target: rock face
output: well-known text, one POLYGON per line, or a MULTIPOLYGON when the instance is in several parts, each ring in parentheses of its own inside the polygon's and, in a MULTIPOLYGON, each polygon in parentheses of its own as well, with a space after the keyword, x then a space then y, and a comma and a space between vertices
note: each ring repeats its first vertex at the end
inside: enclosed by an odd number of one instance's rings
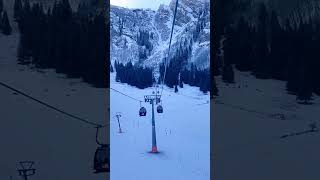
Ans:
MULTIPOLYGON (((172 0, 169 5, 160 5, 157 11, 146 9, 129 9, 115 6, 111 6, 110 13, 111 61, 117 61, 125 63, 129 61, 142 64, 144 66, 153 67, 157 68, 167 54, 169 43, 170 34, 172 26, 173 17, 176 1, 172 0)), ((170 56, 174 55, 178 49, 190 49, 188 58, 188 62, 193 62, 200 66, 205 67, 209 67, 210 25, 210 13, 209 9, 210 5, 208 0, 179 0, 178 10, 177 12, 173 36, 172 37, 172 48, 170 51, 170 56)))

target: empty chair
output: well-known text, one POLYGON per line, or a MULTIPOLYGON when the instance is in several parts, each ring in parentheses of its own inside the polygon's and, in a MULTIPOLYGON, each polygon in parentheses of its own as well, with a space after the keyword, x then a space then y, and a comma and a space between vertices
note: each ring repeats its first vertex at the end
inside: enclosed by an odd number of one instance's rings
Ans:
POLYGON ((147 112, 145 107, 141 107, 139 111, 139 115, 142 116, 146 116, 146 114, 147 112))
POLYGON ((95 173, 101 173, 110 172, 110 145, 104 144, 97 148, 96 153, 95 151, 94 162, 94 167, 95 173))
POLYGON ((163 108, 160 104, 157 108, 157 112, 159 113, 163 113, 163 108))

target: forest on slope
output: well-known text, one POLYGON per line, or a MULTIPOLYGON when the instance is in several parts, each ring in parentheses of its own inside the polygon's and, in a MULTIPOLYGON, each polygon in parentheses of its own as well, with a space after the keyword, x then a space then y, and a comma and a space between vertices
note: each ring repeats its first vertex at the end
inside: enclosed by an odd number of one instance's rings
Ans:
POLYGON ((20 33, 20 38, 17 57, 20 64, 31 64, 38 68, 53 68, 59 73, 64 73, 70 78, 80 78, 96 87, 103 88, 108 87, 109 84, 108 79, 109 66, 107 61, 108 55, 108 42, 106 18, 104 12, 99 12, 95 13, 89 10, 88 4, 80 4, 77 11, 73 10, 68 0, 63 0, 56 3, 51 7, 45 10, 41 3, 32 3, 28 0, 15 0, 14 11, 14 20, 18 25, 18 29, 20 33))
POLYGON ((253 20, 249 18, 244 14, 234 21, 230 21, 225 26, 223 35, 220 38, 221 43, 220 47, 223 51, 223 55, 215 59, 215 63, 214 73, 216 76, 221 74, 224 81, 230 83, 234 83, 234 76, 233 67, 241 71, 249 71, 258 78, 267 79, 274 79, 286 81, 286 85, 288 93, 297 95, 297 101, 308 104, 312 98, 312 93, 320 94, 319 82, 320 80, 320 75, 317 69, 320 68, 320 63, 316 58, 319 51, 320 33, 320 25, 318 17, 313 14, 306 15, 305 12, 294 10, 292 12, 293 16, 282 16, 274 9, 262 3, 257 6, 258 12, 257 17, 253 20))

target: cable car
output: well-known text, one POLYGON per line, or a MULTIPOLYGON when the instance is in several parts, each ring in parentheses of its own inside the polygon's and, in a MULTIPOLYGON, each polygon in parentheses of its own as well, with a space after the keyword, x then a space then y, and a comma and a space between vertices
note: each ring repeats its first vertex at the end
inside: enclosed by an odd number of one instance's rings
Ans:
POLYGON ((142 116, 146 116, 146 114, 147 112, 145 107, 141 107, 139 111, 139 115, 142 116))
POLYGON ((160 104, 158 107, 157 105, 157 112, 159 113, 163 113, 163 108, 160 104))
POLYGON ((94 167, 95 173, 110 172, 110 145, 108 144, 104 144, 97 148, 97 149, 95 153, 94 160, 94 167))
POLYGON ((105 173, 110 172, 110 144, 104 144, 100 142, 99 142, 98 138, 99 128, 101 128, 101 126, 97 126, 96 135, 96 142, 99 146, 96 150, 94 156, 94 164, 93 169, 96 171, 93 173, 105 173))

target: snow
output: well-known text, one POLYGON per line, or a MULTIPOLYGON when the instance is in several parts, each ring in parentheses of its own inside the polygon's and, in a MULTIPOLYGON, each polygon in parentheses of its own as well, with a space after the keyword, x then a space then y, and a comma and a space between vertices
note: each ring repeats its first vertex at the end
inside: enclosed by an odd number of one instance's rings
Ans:
POLYGON ((273 80, 260 80, 253 77, 248 73, 235 71, 236 84, 228 86, 221 81, 221 77, 216 77, 220 96, 213 101, 211 107, 215 121, 212 125, 213 133, 213 147, 214 179, 256 179, 260 180, 281 179, 299 180, 303 179, 316 180, 320 178, 318 167, 320 157, 318 154, 320 149, 319 138, 319 133, 310 133, 281 139, 280 137, 287 134, 301 132, 309 129, 310 123, 319 121, 320 97, 314 96, 314 105, 303 105, 296 103, 295 96, 286 94, 285 86, 285 82, 273 80), (279 114, 283 115, 284 119, 281 119, 279 114))
MULTIPOLYGON (((13 180, 21 179, 17 173, 18 162, 28 160, 35 161, 36 174, 28 178, 34 180, 68 180, 72 179, 83 180, 92 180, 107 179, 107 174, 93 174, 93 157, 97 146, 95 142, 95 129, 91 126, 65 116, 25 97, 18 94, 4 87, 0 86, 0 94, 1 98, 0 105, 1 122, 0 133, 1 150, 0 159, 0 179, 10 179, 11 175, 13 180)), ((19 36, 16 33, 7 37, 0 34, 0 81, 5 83, 32 96, 64 110, 67 112, 97 123, 103 124, 107 123, 107 114, 108 100, 106 94, 106 89, 96 89, 82 82, 78 79, 66 79, 64 75, 55 73, 54 70, 38 71, 29 67, 17 64, 16 55, 19 36)), ((101 138, 108 139, 108 135, 105 131, 101 131, 101 138)))
MULTIPOLYGON (((139 180, 149 179, 156 180, 161 180, 165 179, 172 180, 210 180, 210 130, 209 95, 205 95, 200 92, 198 88, 185 85, 183 89, 179 89, 179 94, 174 93, 172 89, 164 87, 163 94, 163 102, 164 114, 158 114, 155 110, 155 119, 157 138, 157 144, 160 154, 154 154, 148 153, 151 149, 151 116, 152 114, 151 105, 143 102, 141 105, 147 108, 147 117, 139 117, 138 113, 140 106, 139 102, 122 95, 114 91, 110 92, 110 101, 111 105, 110 112, 111 119, 110 130, 111 154, 111 171, 110 178, 114 180, 128 180, 126 179, 139 180), (124 133, 118 133, 118 123, 115 117, 116 112, 121 112, 122 116, 120 120, 121 127, 124 133)), ((153 88, 149 88, 142 90, 132 87, 128 85, 115 82, 115 73, 111 73, 111 87, 132 97, 143 100, 144 96, 152 93, 153 88)))

